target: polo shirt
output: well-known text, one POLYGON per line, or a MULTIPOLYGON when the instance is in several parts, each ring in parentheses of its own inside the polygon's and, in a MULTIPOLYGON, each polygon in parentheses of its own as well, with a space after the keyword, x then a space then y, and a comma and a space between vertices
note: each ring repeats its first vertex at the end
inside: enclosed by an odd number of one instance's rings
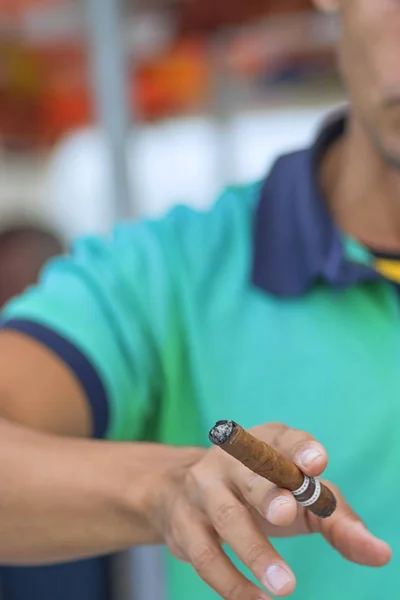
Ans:
MULTIPOLYGON (((113 440, 149 440, 180 445, 208 445, 207 431, 218 419, 234 419, 246 427, 275 420, 310 432, 326 446, 331 460, 326 475, 337 484, 374 533, 392 545, 395 559, 384 569, 369 569, 346 562, 318 535, 276 541, 276 546, 298 576, 295 600, 340 600, 395 598, 400 595, 396 556, 400 549, 399 484, 400 446, 400 307, 396 286, 376 270, 376 259, 367 249, 338 231, 330 217, 318 185, 317 166, 324 149, 344 131, 344 119, 325 126, 312 147, 279 158, 264 181, 228 188, 208 212, 198 212, 178 206, 161 219, 119 225, 108 238, 91 237, 78 240, 70 257, 56 259, 44 270, 40 284, 10 303, 4 313, 4 327, 32 336, 64 360, 80 382, 92 410, 95 437, 113 440)), ((216 596, 188 566, 166 555, 169 600, 216 600, 216 596)))

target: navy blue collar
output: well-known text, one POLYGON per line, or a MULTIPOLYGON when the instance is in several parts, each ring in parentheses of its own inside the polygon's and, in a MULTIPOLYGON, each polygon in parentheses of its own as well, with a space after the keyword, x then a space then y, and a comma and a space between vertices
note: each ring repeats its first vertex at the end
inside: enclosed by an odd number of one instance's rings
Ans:
POLYGON ((375 280, 380 276, 366 265, 350 260, 345 254, 342 236, 335 226, 326 207, 318 182, 318 168, 321 158, 329 145, 344 133, 346 119, 340 118, 324 127, 313 146, 309 149, 289 154, 278 159, 263 185, 254 223, 254 245, 253 283, 269 293, 284 297, 298 296, 305 293, 319 280, 327 283, 336 288, 342 288, 365 281, 375 280))

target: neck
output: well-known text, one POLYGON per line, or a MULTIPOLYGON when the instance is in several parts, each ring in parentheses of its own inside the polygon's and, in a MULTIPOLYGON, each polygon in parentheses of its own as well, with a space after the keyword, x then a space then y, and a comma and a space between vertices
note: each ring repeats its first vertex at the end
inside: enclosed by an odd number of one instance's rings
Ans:
POLYGON ((333 219, 340 230, 369 247, 392 252, 400 251, 400 171, 391 166, 381 158, 361 126, 353 115, 349 120, 346 135, 333 146, 324 159, 321 168, 321 182, 333 219))

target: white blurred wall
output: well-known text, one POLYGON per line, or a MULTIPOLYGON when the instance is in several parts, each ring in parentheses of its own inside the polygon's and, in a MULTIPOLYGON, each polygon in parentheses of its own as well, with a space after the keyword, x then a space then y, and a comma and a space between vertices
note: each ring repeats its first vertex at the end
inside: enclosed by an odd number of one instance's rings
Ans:
MULTIPOLYGON (((257 179, 264 175, 277 155, 310 144, 323 117, 337 102, 333 102, 320 105, 277 108, 263 112, 244 113, 232 118, 228 125, 221 126, 207 119, 172 120, 143 128, 130 136, 128 143, 129 174, 132 185, 135 214, 157 216, 176 203, 184 203, 203 209, 213 201, 226 183, 257 179)), ((44 215, 65 234, 70 237, 90 232, 101 233, 109 230, 114 218, 112 200, 112 179, 107 157, 107 149, 100 133, 94 129, 74 132, 59 144, 49 162, 19 163, 18 167, 7 164, 0 159, 0 220, 14 213, 25 213, 29 215, 44 215)))
MULTIPOLYGON (((233 119, 230 125, 222 130, 212 122, 204 119, 192 119, 166 122, 145 128, 130 137, 128 144, 129 173, 136 205, 132 207, 136 214, 156 216, 161 214, 174 204, 182 202, 200 208, 207 207, 216 197, 226 183, 257 179, 265 174, 277 155, 310 144, 321 121, 332 105, 325 106, 279 109, 263 113, 242 114, 233 119)), ((46 202, 56 222, 72 236, 86 232, 102 232, 108 229, 113 219, 111 173, 108 165, 106 148, 100 133, 94 130, 86 130, 75 133, 62 142, 53 156, 48 174, 45 193, 46 202)))

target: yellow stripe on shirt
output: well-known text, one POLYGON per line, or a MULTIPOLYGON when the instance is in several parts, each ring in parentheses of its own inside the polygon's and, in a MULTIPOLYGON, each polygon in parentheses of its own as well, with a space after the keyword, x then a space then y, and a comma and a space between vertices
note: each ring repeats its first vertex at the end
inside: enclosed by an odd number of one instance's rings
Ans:
POLYGON ((374 269, 380 273, 383 277, 396 283, 400 284, 400 260, 376 258, 373 265, 374 269))

